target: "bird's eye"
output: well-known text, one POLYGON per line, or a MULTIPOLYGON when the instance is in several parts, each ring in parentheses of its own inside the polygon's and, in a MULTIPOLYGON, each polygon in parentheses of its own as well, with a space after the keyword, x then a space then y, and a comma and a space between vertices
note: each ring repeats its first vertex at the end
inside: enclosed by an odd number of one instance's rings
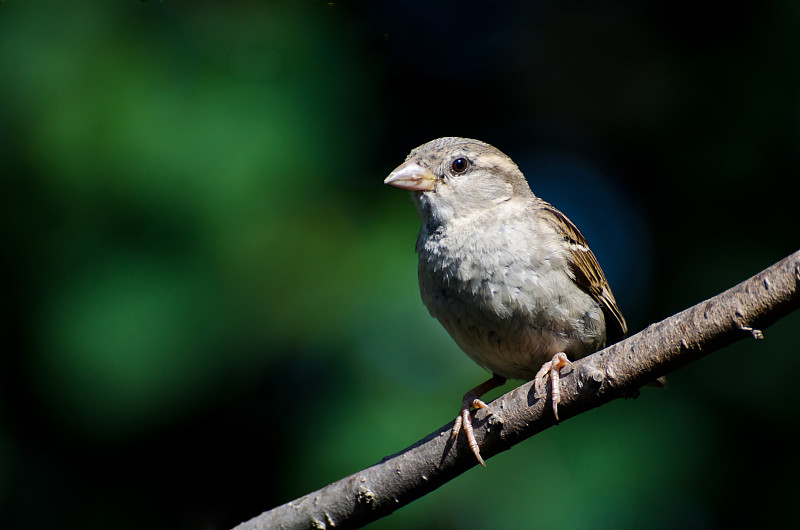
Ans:
POLYGON ((452 161, 451 167, 454 173, 462 173, 467 170, 469 164, 469 160, 463 157, 459 157, 452 161))

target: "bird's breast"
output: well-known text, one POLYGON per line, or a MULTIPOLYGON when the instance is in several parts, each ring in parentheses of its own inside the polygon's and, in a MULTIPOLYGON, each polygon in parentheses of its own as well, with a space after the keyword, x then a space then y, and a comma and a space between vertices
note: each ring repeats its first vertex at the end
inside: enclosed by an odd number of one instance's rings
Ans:
POLYGON ((493 224, 498 228, 490 229, 477 223, 473 225, 431 229, 423 226, 417 244, 419 259, 419 280, 422 299, 432 316, 438 319, 458 344, 472 359, 492 372, 510 378, 531 379, 542 364, 561 351, 574 359, 599 349, 605 341, 605 322, 599 305, 575 285, 567 273, 566 265, 557 244, 523 226, 510 223, 493 224))

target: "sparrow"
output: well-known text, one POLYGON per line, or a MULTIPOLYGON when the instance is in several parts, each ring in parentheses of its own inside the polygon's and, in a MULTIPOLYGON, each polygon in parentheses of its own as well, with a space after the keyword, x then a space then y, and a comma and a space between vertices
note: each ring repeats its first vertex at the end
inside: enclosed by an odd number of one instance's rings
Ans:
POLYGON ((558 421, 559 377, 563 368, 572 366, 572 362, 622 339, 627 333, 626 323, 597 260, 578 228, 560 211, 534 194, 520 169, 507 155, 489 144, 473 139, 446 136, 418 146, 383 182, 410 192, 422 224, 416 243, 420 296, 429 313, 438 320, 458 345, 472 360, 492 373, 492 377, 465 394, 451 434, 454 440, 462 429, 478 462, 485 467, 473 430, 470 414, 472 407, 490 409, 480 398, 488 391, 504 384, 507 379, 535 380, 535 395, 543 398, 542 386, 549 374, 553 414, 558 421))

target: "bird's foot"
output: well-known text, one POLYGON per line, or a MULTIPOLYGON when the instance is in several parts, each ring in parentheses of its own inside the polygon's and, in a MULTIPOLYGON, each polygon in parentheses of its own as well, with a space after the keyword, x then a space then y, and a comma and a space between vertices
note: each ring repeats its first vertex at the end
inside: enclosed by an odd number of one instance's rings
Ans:
POLYGON ((569 360, 565 354, 562 352, 554 355, 551 360, 543 364, 537 373, 534 379, 535 395, 538 397, 543 397, 542 386, 542 379, 549 374, 551 381, 551 398, 554 415, 556 420, 559 421, 558 412, 558 404, 560 400, 560 396, 559 381, 561 368, 568 366, 572 368, 573 364, 569 360))
POLYGON ((480 464, 485 467, 485 463, 480 453, 479 447, 473 429, 470 412, 471 408, 479 409, 484 407, 491 414, 493 413, 490 407, 479 398, 488 391, 505 383, 506 379, 495 374, 492 378, 472 389, 463 396, 462 405, 458 416, 456 417, 452 431, 451 439, 455 440, 460 432, 463 430, 467 438, 468 443, 471 450, 480 464))
POLYGON ((491 408, 478 398, 470 398, 465 395, 460 412, 455 421, 453 428, 451 437, 455 440, 462 428, 466 436, 469 446, 479 463, 485 467, 485 463, 480 453, 479 447, 475 437, 470 414, 471 408, 479 409, 483 408, 487 409, 488 413, 492 414, 491 408))

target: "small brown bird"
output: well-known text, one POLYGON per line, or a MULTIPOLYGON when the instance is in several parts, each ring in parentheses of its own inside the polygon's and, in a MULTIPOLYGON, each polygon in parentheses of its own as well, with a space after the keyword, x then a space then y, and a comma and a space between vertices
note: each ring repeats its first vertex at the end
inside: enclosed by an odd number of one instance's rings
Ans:
POLYGON ((416 246, 420 290, 423 303, 469 357, 493 373, 492 378, 465 393, 452 433, 454 439, 463 428, 474 456, 484 465, 473 431, 469 409, 489 407, 479 398, 508 379, 535 380, 537 396, 541 396, 541 380, 550 374, 553 413, 558 420, 559 370, 576 360, 624 338, 628 328, 599 265, 582 234, 562 212, 534 195, 521 171, 510 158, 491 145, 472 139, 448 137, 434 140, 411 151, 405 162, 393 171, 383 182, 411 192, 422 223, 416 246))

